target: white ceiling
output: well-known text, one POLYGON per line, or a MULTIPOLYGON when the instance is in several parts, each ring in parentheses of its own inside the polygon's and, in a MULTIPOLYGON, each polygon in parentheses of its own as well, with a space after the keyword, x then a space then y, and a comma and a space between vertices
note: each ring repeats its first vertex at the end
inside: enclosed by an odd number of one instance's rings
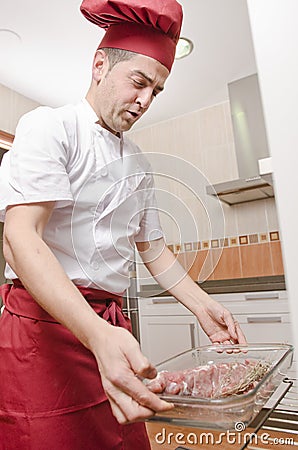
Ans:
MULTIPOLYGON (((86 20, 79 11, 80 1, 76 0, 40 2, 40 0, 16 0, 8 2, 0 0, 1 9, 0 22, 0 83, 42 104, 57 106, 70 102, 76 102, 84 96, 89 86, 93 55, 98 43, 103 35, 103 31, 86 20), (20 39, 14 34, 7 33, 7 29, 19 35, 20 39)), ((224 101, 228 98, 227 91, 227 83, 231 81, 256 72, 256 66, 250 30, 246 0, 180 0, 184 11, 184 21, 181 35, 190 38, 194 43, 194 51, 189 57, 175 62, 164 93, 160 95, 149 111, 135 127, 142 127, 224 101)))

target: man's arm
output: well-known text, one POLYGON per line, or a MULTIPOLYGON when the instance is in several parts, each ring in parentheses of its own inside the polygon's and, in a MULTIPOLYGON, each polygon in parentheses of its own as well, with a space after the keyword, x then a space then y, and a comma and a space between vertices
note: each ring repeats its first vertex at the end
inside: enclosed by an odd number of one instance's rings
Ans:
POLYGON ((51 215, 55 202, 45 202, 41 203, 11 206, 7 210, 4 228, 4 243, 3 247, 5 259, 20 279, 25 287, 41 307, 71 331, 95 356, 101 375, 103 386, 111 404, 114 415, 120 423, 144 419, 152 415, 157 411, 167 410, 172 406, 162 401, 155 395, 151 393, 135 375, 152 378, 156 375, 156 370, 141 353, 138 343, 128 331, 111 325, 97 315, 68 277, 60 264, 42 238, 44 229, 51 215))
POLYGON ((233 318, 230 312, 219 303, 214 300, 194 282, 179 263, 172 252, 167 247, 163 238, 148 242, 141 242, 135 243, 144 263, 150 272, 160 285, 191 311, 198 319, 203 329, 209 337, 212 342, 228 343, 232 342, 242 344, 246 343, 245 337, 238 323, 233 318))

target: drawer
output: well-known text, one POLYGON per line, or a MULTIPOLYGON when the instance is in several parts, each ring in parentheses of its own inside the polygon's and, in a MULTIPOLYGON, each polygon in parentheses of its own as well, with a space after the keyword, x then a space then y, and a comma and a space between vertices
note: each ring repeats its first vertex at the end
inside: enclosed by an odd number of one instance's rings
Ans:
POLYGON ((139 311, 142 316, 158 316, 163 315, 167 316, 172 315, 174 316, 179 315, 192 315, 192 313, 172 296, 163 296, 165 297, 139 298, 139 311))
POLYGON ((289 314, 289 306, 287 301, 285 300, 272 301, 266 300, 260 300, 258 301, 249 301, 229 302, 221 303, 233 314, 258 314, 267 315, 268 312, 275 314, 289 314))
POLYGON ((255 292, 227 294, 222 294, 212 295, 213 298, 224 305, 233 314, 254 314, 256 313, 265 314, 269 311, 274 314, 283 313, 289 313, 289 308, 286 291, 266 291, 264 292, 255 292))
POLYGON ((292 329, 290 321, 290 314, 277 314, 267 313, 265 314, 257 314, 237 315, 233 315, 239 323, 249 343, 293 343, 292 329))
POLYGON ((232 293, 220 294, 211 294, 212 298, 220 302, 224 302, 224 303, 228 302, 251 301, 270 301, 287 300, 287 290, 279 290, 277 291, 269 291, 247 292, 232 293))

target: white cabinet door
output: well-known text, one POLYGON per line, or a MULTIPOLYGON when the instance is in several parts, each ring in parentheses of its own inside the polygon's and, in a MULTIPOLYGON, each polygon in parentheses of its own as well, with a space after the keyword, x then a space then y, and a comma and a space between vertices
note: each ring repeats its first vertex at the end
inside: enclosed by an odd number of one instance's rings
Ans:
POLYGON ((169 358, 196 347, 199 345, 198 330, 198 326, 196 318, 192 316, 143 316, 140 321, 141 347, 142 351, 149 359, 153 364, 157 364, 169 358))
POLYGON ((285 314, 269 313, 267 314, 259 314, 237 315, 234 316, 238 321, 249 343, 292 343, 293 339, 290 321, 290 314, 285 314))

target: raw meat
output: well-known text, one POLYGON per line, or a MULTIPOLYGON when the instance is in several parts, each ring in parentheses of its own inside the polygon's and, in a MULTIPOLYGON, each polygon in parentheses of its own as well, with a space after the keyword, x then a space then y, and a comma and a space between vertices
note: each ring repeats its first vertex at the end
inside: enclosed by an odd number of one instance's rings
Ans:
POLYGON ((173 372, 165 371, 159 372, 156 378, 148 382, 147 387, 153 392, 158 394, 173 395, 180 395, 204 398, 218 398, 230 395, 244 393, 252 389, 268 370, 268 364, 247 360, 241 362, 237 362, 213 364, 209 364, 191 369, 173 372))

